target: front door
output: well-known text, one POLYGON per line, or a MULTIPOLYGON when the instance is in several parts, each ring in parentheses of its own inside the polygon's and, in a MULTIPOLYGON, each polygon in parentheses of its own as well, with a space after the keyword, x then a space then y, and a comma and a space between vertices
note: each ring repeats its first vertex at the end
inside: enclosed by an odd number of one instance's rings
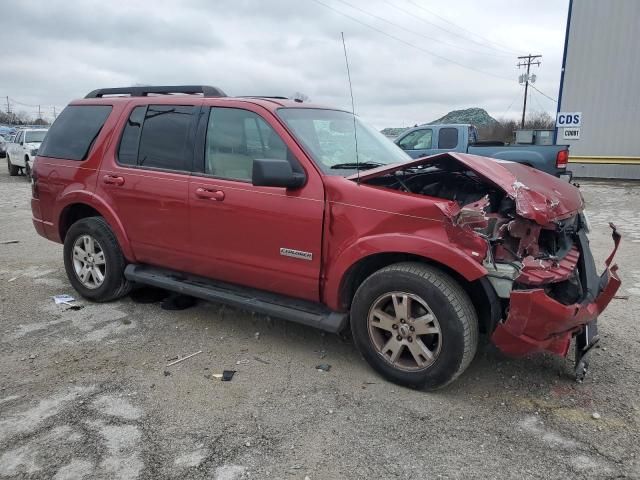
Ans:
POLYGON ((198 258, 194 266, 200 274, 211 278, 315 301, 319 300, 319 277, 320 273, 324 195, 320 176, 311 166, 299 161, 304 155, 295 144, 290 149, 282 139, 287 134, 281 125, 267 112, 256 106, 254 110, 245 104, 243 108, 213 107, 202 116, 195 158, 200 158, 200 173, 192 175, 189 186, 190 228, 194 255, 198 258), (307 181, 304 187, 294 190, 275 187, 256 187, 251 184, 252 164, 254 158, 288 159, 294 170, 306 174, 307 181))
POLYGON ((137 262, 181 270, 185 270, 189 265, 190 248, 188 214, 188 182, 193 162, 193 136, 200 106, 182 100, 183 104, 143 105, 135 106, 127 113, 123 132, 119 144, 106 155, 101 167, 97 185, 98 195, 107 199, 123 225, 137 262))

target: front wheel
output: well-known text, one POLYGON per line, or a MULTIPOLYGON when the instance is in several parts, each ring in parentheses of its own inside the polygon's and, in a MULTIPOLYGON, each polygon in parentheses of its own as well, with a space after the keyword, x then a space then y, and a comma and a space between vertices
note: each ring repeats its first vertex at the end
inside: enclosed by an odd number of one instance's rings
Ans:
POLYGON ((19 173, 20 169, 21 168, 17 166, 12 164, 10 160, 10 158, 7 154, 7 157, 6 155, 8 171, 10 176, 17 176, 19 173))
POLYGON ((104 302, 116 299, 125 295, 131 290, 131 283, 123 276, 126 262, 116 238, 106 221, 101 217, 88 217, 79 220, 72 225, 66 235, 64 242, 64 261, 66 273, 73 287, 85 298, 100 302, 104 302))
POLYGON ((413 388, 433 389, 444 386, 456 379, 469 365, 475 354, 478 342, 478 322, 476 312, 467 294, 458 283, 445 273, 433 267, 419 263, 408 262, 395 264, 377 271, 365 280, 356 292, 351 309, 351 327, 356 345, 369 364, 384 377, 393 382, 413 388))

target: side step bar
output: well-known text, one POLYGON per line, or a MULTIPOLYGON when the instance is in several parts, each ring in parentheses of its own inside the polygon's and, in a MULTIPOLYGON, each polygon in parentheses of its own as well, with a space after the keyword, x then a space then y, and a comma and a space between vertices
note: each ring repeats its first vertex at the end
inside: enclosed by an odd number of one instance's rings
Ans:
POLYGON ((349 313, 334 312, 319 304, 282 295, 234 285, 169 270, 143 265, 129 264, 125 269, 124 275, 128 280, 152 286, 214 302, 221 303, 262 314, 279 318, 317 328, 332 333, 338 333, 346 327, 349 313))

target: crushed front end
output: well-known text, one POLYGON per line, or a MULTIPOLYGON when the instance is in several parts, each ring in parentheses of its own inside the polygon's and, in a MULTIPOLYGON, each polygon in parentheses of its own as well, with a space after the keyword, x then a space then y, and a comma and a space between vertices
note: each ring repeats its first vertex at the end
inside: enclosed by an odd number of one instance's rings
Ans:
POLYGON ((597 341, 597 318, 609 303, 621 284, 612 261, 620 241, 620 235, 612 224, 614 246, 603 273, 599 275, 590 249, 587 234, 589 229, 584 212, 584 202, 578 188, 564 181, 524 165, 465 154, 447 153, 419 159, 402 166, 366 172, 362 179, 372 184, 447 201, 436 203, 446 218, 444 226, 449 242, 483 265, 501 306, 489 330, 493 342, 504 352, 511 355, 524 355, 545 350, 565 357, 569 349, 572 337, 576 337, 576 374, 580 380, 586 371, 588 354, 597 341))
MULTIPOLYGON (((539 351, 547 351, 564 356, 568 353, 572 336, 576 336, 576 375, 579 381, 584 377, 588 364, 588 355, 598 340, 597 318, 614 296, 620 285, 620 280, 617 275, 617 266, 610 264, 620 241, 620 235, 612 224, 614 245, 613 251, 605 263, 606 269, 598 276, 581 215, 571 220, 572 227, 568 230, 563 228, 561 235, 566 237, 565 247, 552 258, 524 257, 514 277, 505 312, 506 318, 496 327, 491 339, 503 352, 513 355, 522 355, 539 351)), ((489 277, 493 285, 504 280, 492 270, 489 277)))

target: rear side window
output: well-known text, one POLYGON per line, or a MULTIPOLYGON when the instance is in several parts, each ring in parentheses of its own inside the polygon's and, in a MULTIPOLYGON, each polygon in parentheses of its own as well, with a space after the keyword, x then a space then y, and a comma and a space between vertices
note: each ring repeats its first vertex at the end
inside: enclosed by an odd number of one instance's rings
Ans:
POLYGON ((439 141, 438 149, 453 149, 457 146, 458 142, 458 128, 442 128, 439 132, 439 136, 438 143, 439 141))
POLYGON ((135 107, 130 116, 124 130, 118 152, 118 159, 121 164, 164 169, 190 171, 191 163, 189 143, 189 133, 192 123, 195 107, 191 106, 161 105, 135 107))
POLYGON ((112 109, 110 105, 72 105, 66 107, 57 118, 49 130, 39 150, 39 156, 81 161, 86 159, 93 143, 104 125, 112 109))

